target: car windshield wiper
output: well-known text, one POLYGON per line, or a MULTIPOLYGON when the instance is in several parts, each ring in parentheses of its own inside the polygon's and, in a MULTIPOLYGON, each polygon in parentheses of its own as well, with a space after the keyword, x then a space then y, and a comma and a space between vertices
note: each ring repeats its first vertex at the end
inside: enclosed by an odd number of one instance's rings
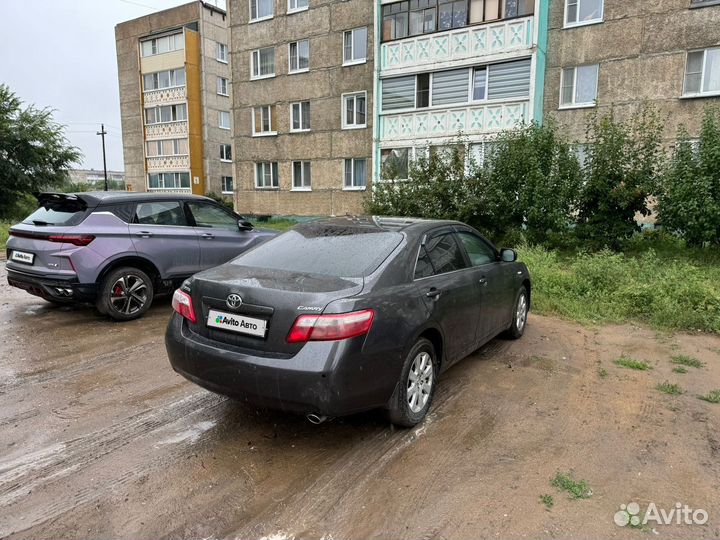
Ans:
POLYGON ((39 226, 43 226, 54 225, 54 223, 50 223, 45 221, 39 220, 32 220, 32 223, 39 226))

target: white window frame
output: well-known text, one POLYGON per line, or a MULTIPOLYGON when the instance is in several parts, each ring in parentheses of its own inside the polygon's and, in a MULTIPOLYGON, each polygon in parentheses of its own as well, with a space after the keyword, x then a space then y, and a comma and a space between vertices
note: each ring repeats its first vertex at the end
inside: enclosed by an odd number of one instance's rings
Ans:
POLYGON ((343 191, 362 191, 366 190, 369 176, 368 169, 368 165, 371 160, 367 158, 345 158, 343 161, 343 191), (355 160, 365 160, 365 173, 366 173, 364 186, 355 186, 355 160), (352 186, 347 186, 345 182, 345 167, 347 161, 351 161, 352 181, 352 186))
POLYGON ((232 122, 230 111, 218 111, 218 126, 220 129, 231 130, 232 122), (225 114, 227 114, 228 121, 228 125, 224 127, 222 120, 223 119, 225 114))
POLYGON ((228 47, 226 43, 216 42, 216 60, 221 63, 228 64, 229 62, 228 58, 229 52, 228 47), (224 51, 223 55, 220 51, 224 51))
POLYGON ((253 162, 255 181, 255 189, 264 190, 279 190, 279 178, 273 176, 273 171, 277 170, 279 176, 279 166, 278 162, 268 161, 263 161, 259 162, 253 162), (271 186, 260 186, 258 182, 258 165, 269 166, 271 174, 271 186), (276 163, 275 167, 273 167, 273 163, 276 163))
POLYGON ((228 78, 220 76, 217 76, 217 94, 223 96, 229 97, 229 91, 230 83, 228 78), (220 90, 222 90, 222 86, 224 86, 224 92, 220 90))
POLYGON ((232 176, 223 175, 222 177, 221 175, 221 192, 224 194, 233 194, 234 192, 234 180, 232 176), (233 189, 228 191, 228 190, 224 189, 226 188, 225 181, 229 178, 230 180, 233 184, 233 189))
MULTIPOLYGON (((367 91, 361 91, 359 92, 349 92, 341 95, 341 116, 342 128, 343 130, 358 129, 362 129, 367 128, 368 108, 367 91), (365 99, 365 123, 361 125, 359 124, 350 124, 346 123, 346 99, 350 97, 355 97, 363 95, 365 99)), ((357 113, 356 105, 354 107, 354 117, 357 113)))
POLYGON ((309 71, 310 55, 310 46, 309 39, 306 38, 288 43, 288 74, 304 73, 309 71), (293 44, 296 44, 296 48, 297 56, 296 60, 298 67, 300 63, 299 48, 300 42, 308 42, 308 67, 304 68, 292 69, 292 54, 291 52, 293 44))
POLYGON ((683 73, 683 88, 681 98, 690 98, 707 97, 720 96, 720 90, 717 90, 704 92, 703 89, 705 81, 707 53, 708 50, 720 50, 720 47, 706 47, 708 48, 688 50, 685 59, 685 67, 683 73), (703 54, 699 92, 695 92, 689 93, 685 91, 685 81, 687 74, 687 70, 688 58, 690 54, 702 52, 703 54))
POLYGON ((343 61, 342 66, 348 66, 362 64, 367 63, 368 36, 369 32, 367 26, 361 27, 345 30, 343 33, 342 49, 343 61), (365 29, 366 37, 365 50, 362 58, 356 59, 352 59, 355 55, 354 44, 354 32, 361 29, 365 29), (349 32, 351 35, 351 46, 352 51, 350 60, 345 60, 345 37, 349 32))
POLYGON ((597 106, 597 100, 599 81, 599 64, 594 64, 596 68, 596 73, 595 100, 591 102, 576 103, 577 77, 577 69, 581 67, 588 67, 593 66, 593 64, 587 65, 574 66, 561 69, 559 103, 558 110, 586 108, 592 108, 597 106), (573 69, 572 103, 568 104, 562 104, 562 94, 564 85, 565 71, 569 69, 573 69))
POLYGON ((291 160, 292 180, 291 191, 312 191, 312 165, 310 160, 291 160), (300 163, 301 183, 302 184, 299 188, 295 184, 296 177, 295 176, 295 163, 300 163), (310 174, 310 178, 307 186, 305 186, 305 169, 304 164, 309 164, 310 174))
MULTIPOLYGON (((253 17, 252 12, 252 1, 248 1, 249 17, 249 24, 250 24, 267 20, 274 18, 275 4, 275 0, 270 0, 272 7, 272 12, 270 15, 266 15, 261 17, 253 17)), ((257 0, 256 5, 258 7, 258 2, 261 0, 257 0)))
MULTIPOLYGON (((252 136, 256 137, 277 136, 276 126, 273 125, 272 116, 273 110, 274 105, 264 105, 262 106, 252 107, 251 111, 252 117, 251 115, 252 136), (262 116, 264 109, 267 109, 270 131, 257 131, 258 125, 257 127, 255 120, 256 114, 256 109, 261 109, 260 115, 262 116)), ((259 126, 261 128, 263 126, 259 126)))
MULTIPOLYGON (((308 4, 308 5, 303 7, 292 7, 293 0, 288 0, 287 9, 287 14, 299 13, 300 12, 305 11, 309 9, 309 0, 307 0, 308 4)), ((297 0, 295 0, 295 2, 296 6, 297 6, 297 0)))
POLYGON ((190 191, 192 188, 192 177, 189 171, 166 171, 162 172, 153 172, 147 173, 146 178, 147 187, 148 191, 163 190, 173 189, 174 190, 183 190, 190 191), (154 187, 150 187, 150 175, 158 175, 158 179, 162 181, 163 186, 154 187), (173 179, 173 184, 177 182, 180 186, 165 186, 165 175, 171 175, 173 179), (182 187, 181 175, 185 174, 188 175, 188 187, 182 187))
POLYGON ((228 163, 232 163, 232 144, 222 143, 220 145, 220 161, 223 162, 228 163), (229 160, 227 157, 223 157, 223 155, 227 153, 225 152, 224 151, 225 147, 229 147, 230 149, 230 154, 231 158, 229 160))
POLYGON ((272 47, 265 47, 257 49, 251 51, 250 68, 250 80, 258 80, 275 77, 276 65, 275 48, 271 46, 272 47), (259 67, 260 54, 260 50, 273 49, 273 72, 269 74, 260 75, 259 73, 260 65, 259 67), (255 74, 256 59, 258 64, 257 68, 258 73, 256 76, 255 74))
POLYGON ((310 103, 308 99, 304 101, 296 102, 292 102, 290 105, 290 132, 297 133, 307 132, 311 131, 312 127, 308 128, 303 128, 295 129, 293 126, 293 122, 294 118, 293 117, 294 107, 298 105, 299 111, 300 124, 302 125, 303 121, 302 107, 302 103, 306 102, 310 103))
POLYGON ((605 0, 600 0, 601 3, 600 16, 597 18, 585 21, 567 22, 568 11, 568 4, 574 1, 577 5, 577 11, 578 17, 580 12, 580 5, 582 2, 588 0, 564 0, 563 28, 571 28, 590 25, 604 23, 604 6, 605 0))

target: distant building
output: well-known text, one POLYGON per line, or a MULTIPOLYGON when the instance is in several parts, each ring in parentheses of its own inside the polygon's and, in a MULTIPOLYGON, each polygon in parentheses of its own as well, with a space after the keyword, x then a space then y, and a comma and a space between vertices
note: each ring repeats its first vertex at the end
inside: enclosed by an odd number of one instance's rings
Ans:
MULTIPOLYGON (((105 176, 102 170, 71 169, 67 171, 71 182, 79 184, 87 184, 101 190, 104 189, 105 176)), ((112 171, 108 170, 107 173, 109 188, 115 190, 125 190, 125 173, 122 171, 112 171)))
POLYGON ((545 113, 555 116, 573 140, 584 141, 588 114, 594 111, 604 112, 613 106, 619 118, 627 118, 645 102, 659 109, 662 116, 665 141, 670 144, 675 140, 678 126, 683 124, 692 136, 696 136, 700 128, 704 106, 720 97, 720 0, 551 0, 551 6, 545 100, 545 113))
POLYGON ((119 24, 115 28, 126 179, 129 189, 137 191, 179 191, 200 194, 233 192, 231 96, 227 17, 225 11, 207 2, 195 1, 190 3, 119 24))
POLYGON ((366 0, 233 0, 228 5, 231 30, 231 54, 234 86, 233 107, 235 147, 240 151, 235 163, 237 183, 235 203, 239 212, 261 214, 333 215, 360 212, 373 175, 372 159, 374 80, 374 2, 366 0))

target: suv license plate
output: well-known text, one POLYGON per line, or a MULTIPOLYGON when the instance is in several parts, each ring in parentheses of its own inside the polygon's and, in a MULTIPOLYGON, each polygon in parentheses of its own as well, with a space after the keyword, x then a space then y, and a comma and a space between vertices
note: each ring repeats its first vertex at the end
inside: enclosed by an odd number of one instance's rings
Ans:
POLYGON ((13 250, 11 256, 12 261, 30 265, 34 264, 34 259, 35 255, 32 253, 28 253, 26 252, 13 250))

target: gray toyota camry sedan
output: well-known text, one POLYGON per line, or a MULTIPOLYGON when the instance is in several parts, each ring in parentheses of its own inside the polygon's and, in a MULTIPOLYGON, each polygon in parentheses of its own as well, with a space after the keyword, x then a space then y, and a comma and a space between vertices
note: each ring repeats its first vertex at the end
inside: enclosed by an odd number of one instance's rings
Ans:
POLYGON ((228 263, 192 276, 173 295, 174 312, 166 331, 166 345, 172 367, 181 375, 207 389, 261 406, 301 413, 316 424, 327 418, 378 408, 386 408, 393 424, 412 427, 423 419, 430 407, 440 373, 500 333, 518 339, 525 329, 531 298, 531 284, 528 271, 512 249, 498 249, 471 227, 458 222, 399 218, 347 217, 305 223, 245 253, 228 263))

